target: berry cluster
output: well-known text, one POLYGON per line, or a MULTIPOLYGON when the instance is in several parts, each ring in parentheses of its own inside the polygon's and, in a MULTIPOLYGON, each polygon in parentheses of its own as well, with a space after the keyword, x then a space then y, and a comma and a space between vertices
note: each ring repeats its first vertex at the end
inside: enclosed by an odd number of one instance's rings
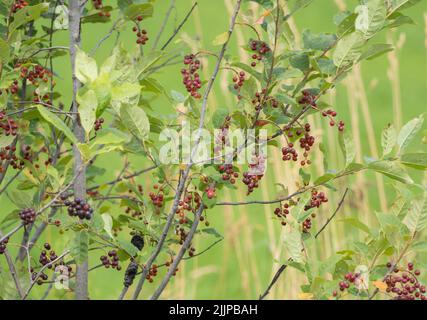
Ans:
POLYGON ((162 208, 164 203, 164 199, 163 188, 159 187, 156 183, 153 187, 155 188, 153 189, 159 189, 159 191, 157 193, 151 192, 150 191, 149 196, 151 200, 155 207, 162 208))
POLYGON ((298 154, 294 147, 294 144, 292 143, 288 143, 288 146, 282 148, 282 160, 285 161, 291 161, 289 160, 297 161, 298 159, 298 154))
POLYGON ((259 187, 259 182, 262 178, 264 176, 265 166, 265 157, 261 155, 253 155, 251 164, 249 164, 249 169, 248 171, 243 173, 243 180, 242 178, 243 183, 247 186, 247 195, 251 194, 254 190, 255 189, 259 187))
POLYGON ((21 212, 19 214, 21 220, 23 221, 24 225, 27 225, 31 224, 35 221, 36 217, 36 212, 34 209, 30 208, 28 208, 21 210, 21 212))
POLYGON ((292 204, 287 202, 285 203, 279 207, 277 207, 274 211, 275 216, 281 219, 281 224, 284 226, 286 226, 286 221, 285 221, 290 212, 289 209, 292 204))
POLYGON ((223 164, 218 167, 218 171, 222 174, 222 180, 224 181, 228 181, 232 184, 235 184, 236 180, 239 176, 239 173, 234 171, 234 168, 232 164, 223 164))
MULTIPOLYGON (((312 196, 310 202, 310 203, 305 206, 304 210, 307 211, 313 208, 319 208, 322 203, 324 203, 328 202, 328 198, 326 196, 324 192, 319 192, 316 190, 312 190, 312 196)), ((302 227, 304 233, 308 233, 312 226, 312 218, 314 219, 316 216, 316 214, 312 212, 311 217, 309 217, 303 222, 302 227)))
POLYGON ((322 116, 327 117, 330 119, 329 125, 332 127, 336 125, 337 125, 338 129, 340 132, 344 131, 345 123, 342 121, 341 120, 337 123, 334 118, 337 116, 337 112, 331 109, 329 109, 325 111, 322 111, 322 116))
MULTIPOLYGON (((301 166, 310 165, 312 161, 308 159, 308 154, 315 142, 315 137, 310 134, 311 128, 310 124, 307 123, 301 128, 294 129, 289 126, 285 126, 284 131, 287 138, 292 139, 296 138, 299 139, 299 143, 300 147, 303 151, 303 155, 304 159, 300 161, 301 166)), ((282 159, 285 161, 291 161, 289 160, 297 161, 299 155, 296 151, 292 142, 289 142, 287 147, 282 148, 282 155, 283 155, 282 159)))
POLYGON ((181 69, 181 73, 183 77, 183 83, 188 91, 191 95, 193 97, 197 99, 201 99, 201 94, 198 92, 202 85, 199 74, 197 72, 199 69, 201 64, 194 54, 184 56, 184 64, 189 67, 181 69))
MULTIPOLYGON (((340 281, 338 285, 339 285, 339 289, 342 293, 343 292, 351 287, 351 285, 355 284, 356 282, 360 277, 361 276, 360 273, 356 273, 350 272, 344 276, 344 280, 340 281)), ((338 296, 338 291, 333 291, 333 296, 336 297, 338 296)))
POLYGON ((216 197, 216 191, 214 186, 210 186, 206 187, 205 191, 208 198, 209 199, 214 199, 212 198, 216 197))
MULTIPOLYGON (((426 287, 419 282, 418 277, 421 273, 420 270, 414 270, 414 263, 408 263, 406 268, 394 267, 393 272, 395 274, 390 274, 386 277, 385 282, 387 286, 386 292, 392 295, 394 300, 426 300, 426 287)), ((386 266, 390 269, 394 266, 390 262, 386 266)))
POLYGON ((48 269, 52 269, 53 268, 53 264, 49 264, 59 258, 58 257, 55 252, 56 251, 51 250, 51 246, 49 243, 45 243, 44 245, 44 249, 46 250, 42 250, 39 257, 39 263, 43 266, 48 265, 47 267, 48 269))
POLYGON ((242 97, 240 94, 241 87, 242 87, 246 79, 246 75, 245 72, 241 71, 238 74, 237 71, 235 76, 234 76, 232 80, 234 84, 233 87, 236 91, 238 95, 238 100, 242 99, 242 97))
POLYGON ((254 60, 251 64, 252 67, 256 67, 258 61, 261 61, 266 54, 271 51, 271 50, 265 42, 261 41, 252 40, 250 43, 250 47, 252 51, 254 51, 252 58, 254 60))
POLYGON ((135 210, 130 207, 126 207, 125 213, 128 214, 134 218, 141 220, 142 220, 143 216, 142 218, 142 212, 139 210, 135 210))
POLYGON ((75 199, 74 201, 64 200, 64 205, 68 207, 68 212, 71 217, 73 217, 77 216, 81 219, 85 219, 90 220, 92 217, 94 211, 93 208, 91 208, 89 204, 83 200, 79 199, 75 199))
POLYGON ((184 245, 183 244, 187 236, 187 234, 184 228, 177 225, 175 229, 175 233, 178 237, 179 235, 179 241, 180 245, 184 245))
POLYGON ((102 129, 102 124, 104 123, 104 119, 103 118, 100 118, 96 119, 96 120, 94 124, 94 130, 96 131, 100 131, 98 130, 102 129))
POLYGON ((110 266, 118 271, 122 270, 121 269, 121 265, 119 263, 119 258, 116 250, 111 250, 108 252, 108 256, 101 256, 100 259, 105 268, 107 268, 107 270, 110 266))
MULTIPOLYGON (((179 224, 183 225, 187 223, 188 222, 187 218, 185 214, 187 212, 196 212, 200 207, 202 203, 201 199, 198 193, 186 193, 183 199, 179 201, 178 206, 176 213, 179 217, 179 224)), ((205 191, 210 194, 209 190, 205 191)), ((214 194, 215 194, 214 188, 213 190, 214 194)))
POLYGON ((324 203, 328 202, 328 199, 325 193, 323 192, 319 192, 316 190, 312 190, 312 197, 310 203, 305 206, 305 211, 307 211, 311 209, 312 208, 319 208, 322 203, 324 203))
POLYGON ((37 64, 38 65, 31 65, 30 67, 22 66, 18 64, 17 63, 17 67, 20 67, 20 76, 22 79, 26 79, 33 85, 37 87, 39 84, 39 80, 43 81, 43 82, 47 83, 52 75, 50 71, 46 69, 42 66, 37 64))
POLYGON ((0 111, 0 130, 1 128, 0 134, 3 134, 7 136, 13 135, 11 136, 16 136, 18 127, 17 123, 11 118, 6 116, 6 115, 5 111, 0 111))
POLYGON ((33 268, 30 269, 31 273, 31 277, 32 281, 36 281, 37 280, 37 284, 40 285, 44 284, 43 283, 43 281, 47 281, 48 279, 48 275, 43 272, 41 272, 37 279, 37 277, 38 273, 39 272, 35 272, 33 268))
POLYGON ((6 245, 8 244, 9 240, 8 236, 7 238, 3 239, 0 243, 0 254, 4 254, 4 253, 6 250, 6 245))
POLYGON ((146 280, 148 280, 151 284, 154 280, 154 277, 156 277, 158 272, 158 266, 155 264, 153 264, 149 270, 146 276, 146 280))
POLYGON ((303 90, 302 92, 302 96, 298 101, 299 104, 305 105, 309 105, 317 109, 317 104, 316 102, 318 98, 317 96, 313 94, 308 90, 303 90))
POLYGON ((135 25, 132 30, 136 33, 137 39, 136 43, 142 46, 146 44, 149 39, 147 35, 147 31, 145 29, 141 29, 140 24, 140 23, 143 19, 143 17, 141 16, 137 16, 135 22, 136 25, 135 25))
POLYGON ((2 161, 9 161, 10 166, 14 169, 22 169, 24 165, 24 161, 23 160, 19 160, 15 153, 16 151, 16 147, 14 146, 6 146, 5 148, 1 148, 0 151, 0 173, 4 172, 3 171, 2 161))
POLYGON ((12 13, 15 13, 25 7, 29 5, 29 3, 27 1, 23 0, 17 0, 13 3, 12 8, 12 13))
POLYGON ((110 13, 108 12, 104 12, 103 10, 104 6, 103 5, 103 1, 101 0, 92 0, 92 3, 96 10, 98 10, 98 14, 100 17, 104 17, 104 16, 108 18, 110 17, 110 13))
MULTIPOLYGON (((4 90, 7 95, 9 92, 13 95, 18 93, 19 89, 18 80, 14 80, 10 86, 4 90)), ((3 93, 3 91, 1 88, 0 90, 0 95, 4 94, 3 93)))

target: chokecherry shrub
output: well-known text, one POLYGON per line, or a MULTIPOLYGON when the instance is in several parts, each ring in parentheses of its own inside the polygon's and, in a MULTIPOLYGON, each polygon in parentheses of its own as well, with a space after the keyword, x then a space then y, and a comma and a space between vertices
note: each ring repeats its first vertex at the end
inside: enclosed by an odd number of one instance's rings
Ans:
MULTIPOLYGON (((149 23, 158 5, 156 1, 84 1, 4 0, 0 5, 0 225, 0 299, 39 299, 53 296, 59 282, 65 289, 61 294, 89 300, 95 291, 90 277, 94 273, 121 275, 115 293, 119 299, 159 298, 185 261, 209 253, 223 238, 210 218, 217 215, 225 206, 239 206, 243 211, 250 205, 270 205, 269 217, 278 223, 283 235, 281 265, 260 298, 264 299, 288 267, 306 274, 307 281, 301 286, 302 295, 320 299, 385 299, 426 300, 423 265, 417 254, 427 247, 422 238, 427 227, 426 190, 415 170, 426 170, 427 154, 418 141, 424 118, 420 115, 399 128, 389 124, 381 133, 382 155, 359 155, 341 105, 332 105, 328 96, 359 62, 372 59, 391 50, 391 44, 377 44, 378 35, 413 20, 405 15, 405 9, 419 2, 407 0, 394 1, 364 0, 356 9, 339 13, 334 20, 337 25, 335 34, 304 30, 301 43, 296 42, 288 23, 292 16, 302 14, 310 1, 286 0, 288 7, 275 0, 234 0, 228 28, 221 30, 210 48, 204 48, 182 31, 196 7, 197 2, 168 35, 171 13, 175 9, 181 12, 182 6, 172 3, 163 23, 149 23), (354 185, 348 177, 365 172, 382 174, 396 193, 395 201, 381 211, 369 213, 379 222, 364 224, 357 216, 342 220, 365 233, 356 241, 346 234, 338 251, 324 261, 317 261, 309 254, 321 234, 326 234, 347 203, 354 202, 354 185), (184 123, 188 123, 192 133, 187 160, 179 164, 163 164, 160 157, 165 133, 175 129, 176 136, 188 136, 184 123), (204 142, 201 129, 205 129, 221 145, 229 147, 227 153, 209 144, 206 149, 215 151, 211 161, 196 163, 195 158, 204 142), (237 129, 255 132, 254 140, 237 145, 227 135, 237 129), (212 94, 227 95, 226 88, 238 99, 230 99, 226 106, 214 108, 212 94), (245 31, 240 54, 235 56, 230 48, 236 45, 236 28, 245 31), (270 177, 269 165, 281 163, 289 170, 270 177), (337 141, 341 150, 331 156, 326 152, 325 144, 337 141), (264 12, 261 18, 247 13, 249 1, 264 12), (107 26, 105 34, 89 37, 90 30, 98 25, 107 26), (268 183, 282 187, 276 194, 266 191, 268 183), (161 75, 170 77, 172 88, 162 84, 161 75), (57 37, 65 34, 70 41, 65 47, 57 37), (242 195, 238 202, 226 200, 233 195, 242 195), (105 59, 96 59, 99 50, 105 50, 105 59), (267 141, 261 142, 261 130, 267 133, 267 141), (326 164, 332 158, 339 158, 338 164, 326 164), (246 153, 246 163, 235 161, 246 153), (295 170, 300 173, 297 179, 290 173, 295 170), (267 152, 259 151, 264 142, 267 152), (319 122, 327 129, 318 130, 319 122)), ((184 153, 187 146, 172 140, 177 153, 184 153)), ((261 225, 256 232, 270 232, 261 225)), ((378 194, 363 190, 375 199, 378 194)))

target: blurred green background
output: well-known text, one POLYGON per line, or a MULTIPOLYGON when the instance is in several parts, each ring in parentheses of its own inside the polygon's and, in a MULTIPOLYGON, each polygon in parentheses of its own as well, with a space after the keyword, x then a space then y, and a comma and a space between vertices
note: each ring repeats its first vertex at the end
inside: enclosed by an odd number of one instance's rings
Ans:
MULTIPOLYGON (((406 12, 417 24, 403 26, 396 31, 382 34, 375 42, 386 42, 395 44, 396 50, 372 61, 365 62, 323 100, 333 105, 354 135, 359 160, 365 155, 374 156, 379 154, 381 130, 390 122, 399 126, 426 110, 427 92, 427 60, 427 2, 425 1, 406 12)), ((208 212, 209 221, 224 237, 223 241, 205 254, 185 262, 162 298, 195 299, 255 299, 266 287, 279 264, 287 259, 286 255, 281 246, 281 224, 272 218, 275 206, 264 206, 255 205, 244 207, 217 207, 208 212)), ((361 174, 337 185, 337 193, 331 192, 329 205, 319 215, 318 224, 322 223, 334 210, 347 184, 352 190, 340 217, 356 217, 365 222, 376 223, 374 211, 387 209, 394 197, 391 181, 378 176, 361 174)), ((213 39, 228 28, 230 12, 235 1, 225 0, 198 0, 199 5, 180 33, 182 39, 192 39, 195 49, 218 50, 212 43, 213 39)), ((333 16, 346 6, 351 11, 359 1, 316 0, 312 5, 296 14, 290 23, 298 37, 305 28, 318 33, 335 31, 333 16)), ((273 151, 269 158, 267 177, 263 181, 260 189, 253 193, 248 199, 273 199, 279 190, 276 181, 289 186, 289 191, 295 190, 298 173, 297 169, 281 162, 278 154, 273 151)), ((357 232, 337 219, 309 250, 309 259, 325 259, 332 253, 346 247, 346 237, 362 237, 357 232)), ((90 299, 116 299, 121 291, 124 271, 100 268, 90 274, 90 299)), ((303 274, 289 268, 268 298, 287 299, 296 299, 300 291, 299 286, 307 281, 303 274)), ((330 166, 338 169, 343 160, 337 150, 336 135, 320 117, 316 116, 310 119, 328 149, 330 166)), ((71 94, 70 69, 68 57, 64 56, 55 61, 54 68, 61 79, 57 88, 63 94, 65 105, 69 102, 71 94)), ((149 48, 157 33, 170 4, 170 0, 158 0, 155 4, 154 16, 143 23, 150 36, 149 48)), ((84 24, 82 41, 84 50, 91 50, 96 42, 107 33, 112 26, 108 24, 84 24)), ((230 81, 230 75, 221 75, 216 84, 214 93, 209 102, 209 108, 225 107, 236 101, 223 89, 230 81)), ((174 90, 184 93, 179 72, 181 65, 165 68, 156 78, 168 91, 174 90)), ((176 5, 161 40, 161 44, 168 38, 193 4, 193 0, 176 0, 176 5)), ((97 166, 108 167, 106 175, 97 182, 107 181, 116 176, 123 166, 120 155, 105 155, 97 160, 97 166)), ((252 35, 247 28, 237 27, 229 54, 243 56, 237 45, 245 43, 252 35)), ((102 44, 95 57, 100 62, 108 57, 115 42, 115 34, 102 44)), ((175 109, 167 100, 158 100, 152 103, 154 114, 167 114, 175 109)), ((136 42, 129 23, 120 33, 120 40, 129 48, 136 42)), ((197 251, 201 251, 217 239, 207 235, 200 235, 196 241, 197 251)), ((255 5, 245 5, 249 20, 261 15, 263 11, 255 5)), ((247 196, 242 192, 219 193, 225 199, 242 201, 247 196)), ((55 45, 68 45, 68 35, 65 30, 54 36, 55 45)), ((136 156, 132 161, 132 169, 146 168, 147 162, 136 156)), ((161 274, 153 284, 147 283, 142 296, 147 298, 161 278, 161 274)), ((155 180, 149 175, 135 179, 148 188, 155 180)), ((48 298, 71 298, 71 295, 53 289, 48 298)), ((214 62, 211 58, 205 58, 203 74, 207 77, 214 62)), ((8 213, 9 200, 3 196, 0 218, 8 213)), ((56 230, 51 228, 45 234, 46 240, 58 239, 56 230)), ((90 266, 97 265, 100 253, 96 252, 90 256, 90 266)), ((320 156, 313 166, 313 174, 321 174, 320 156)), ((34 290, 34 297, 43 294, 45 286, 34 290)), ((66 233, 58 245, 58 250, 67 243, 66 233)), ((421 258, 419 263, 427 269, 427 258, 421 258)), ((118 237, 129 240, 129 233, 123 232, 118 237)), ((116 13, 112 13, 113 22, 116 13)))

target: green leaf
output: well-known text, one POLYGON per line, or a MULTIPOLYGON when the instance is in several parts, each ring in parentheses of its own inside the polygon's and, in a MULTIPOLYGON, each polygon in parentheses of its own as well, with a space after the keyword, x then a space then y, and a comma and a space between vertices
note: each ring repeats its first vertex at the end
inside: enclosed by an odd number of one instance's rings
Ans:
POLYGON ((427 193, 424 193, 420 198, 413 201, 411 207, 408 208, 408 212, 403 221, 404 224, 408 227, 411 232, 419 232, 427 227, 427 193))
POLYGON ((389 15, 394 12, 398 11, 399 10, 403 10, 415 5, 420 2, 422 1, 420 0, 391 0, 391 9, 389 15))
POLYGON ((220 129, 224 124, 225 119, 229 114, 229 110, 225 108, 219 108, 217 109, 216 109, 212 117, 212 122, 215 129, 220 129))
POLYGON ((138 249, 133 245, 129 242, 121 240, 118 240, 119 245, 122 249, 128 256, 130 256, 134 257, 138 255, 138 249))
POLYGON ((117 129, 113 128, 105 128, 98 133, 95 139, 92 143, 93 146, 98 145, 120 144, 124 144, 130 142, 131 138, 129 135, 117 129))
POLYGON ((303 38, 304 48, 309 49, 315 50, 324 51, 331 47, 335 43, 336 39, 337 39, 335 35, 331 34, 315 34, 313 33, 309 30, 305 30, 303 33, 303 38))
POLYGON ((393 149, 396 144, 397 140, 397 133, 394 126, 390 124, 383 130, 382 134, 381 143, 383 152, 383 156, 385 156, 389 154, 393 149))
POLYGON ((0 62, 3 63, 7 63, 9 59, 10 55, 10 51, 9 46, 7 42, 0 38, 0 62))
POLYGON ((345 158, 345 162, 346 168, 349 164, 353 163, 356 155, 355 147, 354 143, 353 138, 349 132, 345 131, 339 134, 339 144, 344 155, 345 158))
POLYGON ((84 84, 88 82, 93 82, 98 76, 98 71, 96 62, 93 58, 88 56, 84 51, 77 47, 75 73, 77 78, 84 84))
POLYGON ((112 235, 113 220, 110 214, 105 213, 101 215, 102 221, 103 219, 104 224, 103 228, 106 232, 111 238, 114 238, 113 233, 112 235))
POLYGON ((124 8, 124 13, 126 17, 130 20, 135 20, 137 16, 141 16, 144 18, 151 17, 153 14, 153 5, 149 3, 144 3, 142 4, 133 4, 129 5, 124 8))
POLYGON ((327 173, 315 180, 314 184, 316 186, 322 185, 335 178, 336 176, 336 175, 331 173, 327 173))
POLYGON ((115 111, 119 114, 122 105, 126 105, 135 106, 138 104, 140 98, 141 88, 140 84, 128 83, 124 83, 118 86, 113 86, 111 94, 111 104, 115 111))
POLYGON ((120 116, 123 123, 129 130, 133 135, 142 141, 147 141, 150 130, 150 124, 147 116, 143 109, 136 106, 132 106, 127 104, 121 107, 120 112, 120 116))
POLYGON ((298 203, 291 211, 292 216, 298 221, 300 221, 301 217, 305 215, 305 207, 310 199, 311 199, 311 193, 309 190, 301 195, 298 201, 298 203))
POLYGON ((11 145, 15 138, 16 137, 11 135, 7 136, 2 134, 1 136, 0 134, 0 148, 3 148, 7 146, 11 145))
POLYGON ((411 184, 414 182, 413 181, 405 170, 401 167, 399 165, 396 161, 391 161, 384 160, 380 161, 375 161, 369 164, 368 163, 368 168, 374 170, 387 176, 393 179, 401 182, 407 184, 411 184))
POLYGON ((303 261, 302 256, 302 251, 303 249, 301 235, 298 231, 292 231, 284 234, 283 240, 285 249, 287 252, 290 258, 294 261, 300 263, 303 261))
POLYGON ((394 50, 394 49, 393 45, 387 44, 372 44, 368 49, 364 51, 362 55, 360 56, 359 61, 366 60, 371 60, 380 56, 386 53, 394 50))
POLYGON ((308 185, 310 182, 311 178, 311 174, 306 172, 305 171, 302 167, 301 169, 300 167, 299 174, 303 181, 304 185, 308 185))
POLYGON ((342 222, 350 225, 363 231, 368 234, 371 234, 371 232, 368 226, 360 221, 359 219, 355 218, 344 218, 346 219, 341 219, 337 221, 342 222))
POLYGON ((291 66, 304 72, 308 70, 310 66, 310 63, 308 55, 304 53, 300 53, 302 54, 297 54, 291 57, 289 60, 291 66))
POLYGON ((89 134, 94 126, 96 118, 96 114, 98 103, 97 97, 94 90, 88 90, 83 96, 77 95, 77 101, 79 105, 79 112, 81 123, 86 133, 89 134))
POLYGON ((9 35, 10 35, 17 29, 23 25, 31 21, 38 19, 41 15, 42 13, 47 11, 49 7, 49 3, 42 3, 32 6, 27 6, 23 8, 16 12, 13 16, 13 22, 10 24, 9 29, 9 35))
POLYGON ((349 34, 345 36, 339 41, 333 54, 333 60, 335 65, 339 68, 343 68, 353 64, 362 54, 362 49, 365 43, 364 37, 362 33, 356 31, 356 32, 349 34))
POLYGON ((7 195, 10 200, 14 205, 20 209, 29 208, 33 207, 33 204, 31 196, 26 192, 16 190, 12 190, 9 192, 7 192, 7 195))
POLYGON ((80 264, 86 261, 88 257, 89 240, 89 236, 87 232, 88 231, 83 230, 81 231, 77 231, 74 236, 74 237, 71 242, 70 247, 70 253, 72 257, 76 260, 76 263, 80 264))
POLYGON ((420 115, 420 116, 414 119, 413 119, 403 126, 398 135, 397 139, 397 143, 400 149, 400 152, 404 151, 422 127, 424 120, 424 119, 423 115, 420 115))
POLYGON ((382 29, 385 24, 387 10, 386 9, 385 0, 368 0, 365 5, 360 5, 356 7, 355 12, 359 14, 356 19, 355 26, 356 30, 357 30, 364 34, 365 38, 368 39, 374 36, 378 32, 382 29))
POLYGON ((405 154, 400 157, 400 162, 405 165, 419 170, 426 170, 427 168, 427 153, 407 153, 409 154, 405 154))
POLYGON ((49 111, 46 107, 42 106, 37 106, 37 108, 40 114, 45 120, 51 124, 56 128, 65 134, 65 135, 72 143, 77 144, 78 142, 76 138, 68 126, 57 116, 53 113, 49 111))
POLYGON ((216 36, 212 43, 214 46, 218 46, 222 45, 227 42, 229 35, 229 34, 227 31, 216 36))
POLYGON ((200 232, 205 233, 211 235, 212 235, 217 238, 223 238, 223 236, 214 228, 205 228, 200 230, 202 231, 200 232))

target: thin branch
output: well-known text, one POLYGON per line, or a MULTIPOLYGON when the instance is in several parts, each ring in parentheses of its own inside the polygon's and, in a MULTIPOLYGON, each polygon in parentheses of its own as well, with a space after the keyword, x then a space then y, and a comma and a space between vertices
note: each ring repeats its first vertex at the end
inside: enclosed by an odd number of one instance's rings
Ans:
POLYGON ((187 14, 184 19, 176 29, 169 39, 167 40, 163 46, 162 45, 161 51, 164 51, 166 48, 179 32, 181 29, 185 24, 194 10, 198 4, 198 2, 195 2, 187 14))
POLYGON ((111 28, 106 35, 103 36, 96 44, 89 54, 91 56, 93 56, 102 44, 105 41, 112 35, 121 19, 119 17, 114 23, 111 28))
POLYGON ((336 209, 332 215, 333 216, 329 217, 325 224, 321 227, 314 237, 316 240, 318 237, 325 229, 334 218, 342 206, 345 200, 345 198, 349 190, 347 187, 336 209))
POLYGON ((157 168, 157 165, 153 165, 153 166, 135 172, 135 173, 128 175, 122 176, 124 177, 119 177, 111 181, 104 183, 98 184, 89 188, 87 188, 87 191, 92 191, 104 185, 113 185, 123 180, 128 180, 138 176, 145 173, 153 170, 157 168))
MULTIPOLYGON (((9 253, 7 249, 4 250, 4 255, 9 268, 10 273, 15 284, 15 286, 19 295, 21 299, 24 297, 24 293, 21 287, 18 276, 16 271, 15 266, 9 253)), ((1 239, 0 244, 4 239, 2 236, 2 234, 0 231, 0 237, 2 237, 2 241, 1 239)))

